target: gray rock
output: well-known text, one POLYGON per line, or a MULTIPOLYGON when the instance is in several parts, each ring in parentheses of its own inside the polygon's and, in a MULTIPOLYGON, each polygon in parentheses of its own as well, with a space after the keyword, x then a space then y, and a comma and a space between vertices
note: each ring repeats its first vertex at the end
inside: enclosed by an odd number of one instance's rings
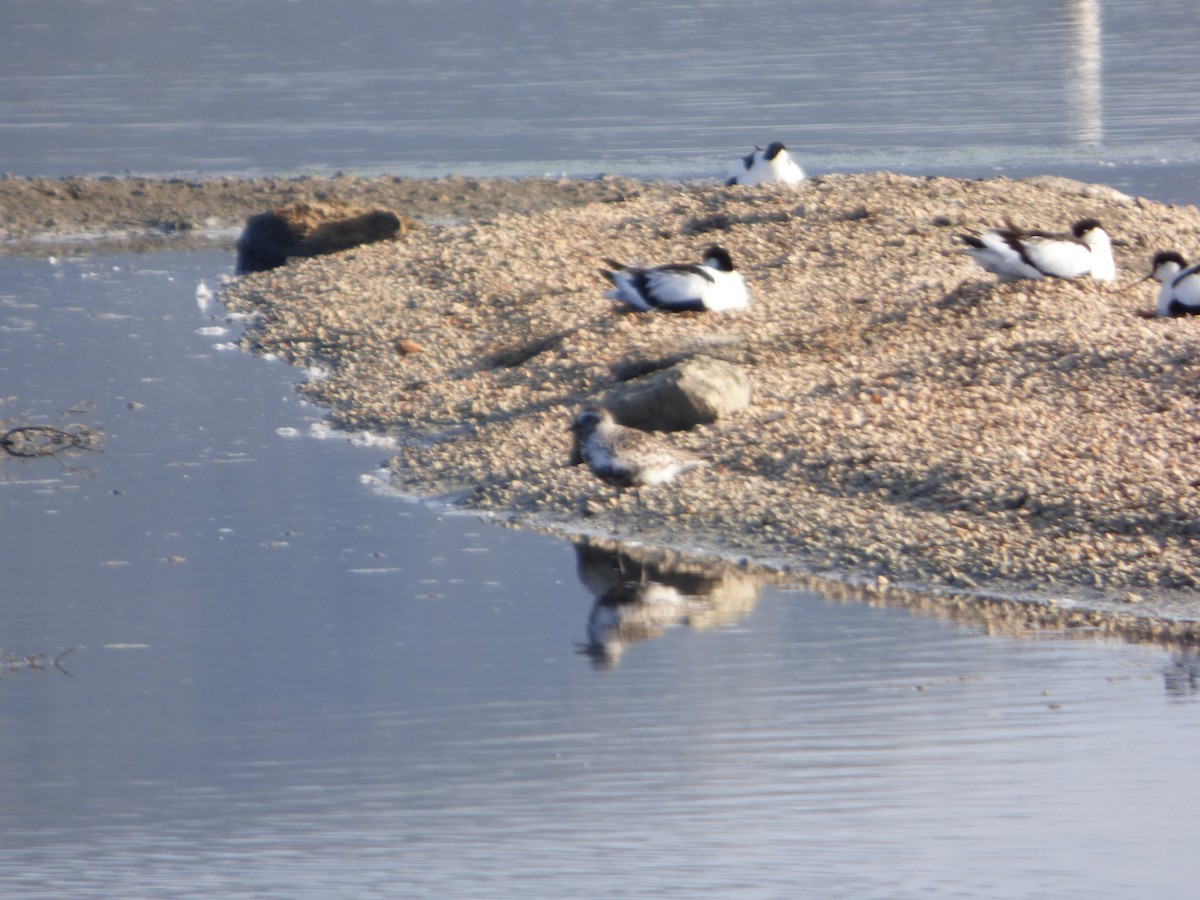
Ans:
POLYGON ((621 423, 646 430, 671 431, 686 430, 698 424, 706 424, 748 408, 751 397, 750 379, 742 368, 730 362, 706 357, 696 357, 628 382, 608 392, 601 401, 621 423))

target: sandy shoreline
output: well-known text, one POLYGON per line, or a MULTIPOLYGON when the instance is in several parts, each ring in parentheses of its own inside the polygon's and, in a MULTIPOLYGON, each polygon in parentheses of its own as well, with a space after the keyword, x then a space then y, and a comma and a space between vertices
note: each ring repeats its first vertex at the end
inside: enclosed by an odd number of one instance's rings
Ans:
POLYGON ((0 253, 38 254, 76 249, 151 250, 161 248, 232 247, 248 216, 297 200, 341 200, 366 207, 384 207, 428 223, 491 217, 503 211, 517 212, 592 202, 640 188, 639 181, 611 175, 593 180, 563 179, 472 179, 453 176, 437 179, 409 179, 394 177, 314 176, 204 179, 131 177, 73 178, 23 178, 5 175, 0 176, 0 253))
POLYGON ((132 230, 176 220, 178 232, 235 225, 279 201, 321 194, 384 207, 435 225, 402 243, 375 245, 239 279, 224 292, 227 304, 258 315, 244 342, 324 373, 299 388, 345 425, 389 431, 401 440, 391 468, 400 488, 557 532, 632 533, 636 540, 767 565, 796 579, 846 576, 867 595, 910 605, 987 608, 1053 628, 1085 626, 1133 637, 1195 641, 1200 610, 1200 459, 1200 320, 1153 320, 1137 315, 1154 307, 1151 285, 1118 294, 1083 282, 994 283, 955 247, 952 235, 1005 220, 1056 229, 1086 215, 1102 219, 1116 239, 1120 285, 1144 274, 1153 251, 1174 248, 1193 256, 1200 241, 1200 214, 1061 179, 967 181, 877 174, 818 177, 791 191, 649 184, 634 181, 321 179, 192 182, 0 180, 9 252, 83 226, 132 230), (680 478, 675 491, 648 491, 641 524, 583 469, 567 467, 566 425, 577 407, 618 386, 625 372, 695 355, 715 356, 743 367, 753 383, 753 403, 744 414, 666 438, 713 458, 712 468, 680 478), (714 240, 730 248, 750 283, 751 307, 746 313, 686 317, 621 313, 604 300, 596 266, 604 255, 647 263, 692 258, 714 240))

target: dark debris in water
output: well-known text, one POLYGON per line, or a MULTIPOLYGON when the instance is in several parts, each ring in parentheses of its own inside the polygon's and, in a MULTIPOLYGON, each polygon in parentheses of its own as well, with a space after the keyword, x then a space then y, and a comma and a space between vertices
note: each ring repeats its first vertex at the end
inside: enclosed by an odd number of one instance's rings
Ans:
POLYGON ((37 652, 25 654, 18 654, 4 651, 0 648, 0 679, 17 675, 23 673, 44 673, 52 667, 68 677, 73 677, 72 673, 65 667, 64 662, 67 656, 73 652, 75 648, 70 648, 52 657, 45 653, 37 652))
POLYGON ((0 419, 0 450, 12 457, 29 458, 56 456, 61 453, 71 455, 99 449, 103 442, 102 431, 80 422, 69 421, 70 417, 87 413, 92 410, 94 404, 84 401, 63 412, 56 421, 50 424, 41 424, 25 422, 6 422, 0 419))

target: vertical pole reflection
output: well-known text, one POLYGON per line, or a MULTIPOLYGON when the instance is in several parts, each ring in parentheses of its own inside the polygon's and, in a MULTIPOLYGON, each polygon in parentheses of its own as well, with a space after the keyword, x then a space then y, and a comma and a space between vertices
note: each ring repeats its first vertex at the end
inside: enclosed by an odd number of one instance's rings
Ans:
POLYGON ((1099 0, 1064 0, 1067 40, 1065 89, 1069 130, 1074 140, 1086 144, 1099 144, 1103 136, 1101 105, 1101 32, 1099 0))

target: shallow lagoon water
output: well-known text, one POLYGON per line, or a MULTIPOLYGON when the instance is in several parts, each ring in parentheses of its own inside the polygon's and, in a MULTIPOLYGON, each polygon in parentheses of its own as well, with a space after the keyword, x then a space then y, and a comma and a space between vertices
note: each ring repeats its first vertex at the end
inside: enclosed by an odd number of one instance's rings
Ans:
POLYGON ((984 635, 978 628, 762 586, 746 573, 674 573, 625 557, 615 564, 600 551, 429 508, 386 493, 372 477, 387 448, 322 434, 320 410, 299 403, 289 387, 297 372, 231 349, 239 325, 200 312, 193 289, 228 270, 228 254, 160 254, 1 261, 0 369, 11 392, 5 421, 47 422, 83 399, 95 404, 66 418, 103 431, 103 450, 56 458, 0 459, 4 651, 42 666, 11 662, 0 679, 1 869, 9 896, 602 896, 728 894, 751 896, 1132 896, 1186 891, 1200 871, 1190 851, 1200 713, 1197 660, 1156 648, 1046 636, 1032 641, 984 635))

